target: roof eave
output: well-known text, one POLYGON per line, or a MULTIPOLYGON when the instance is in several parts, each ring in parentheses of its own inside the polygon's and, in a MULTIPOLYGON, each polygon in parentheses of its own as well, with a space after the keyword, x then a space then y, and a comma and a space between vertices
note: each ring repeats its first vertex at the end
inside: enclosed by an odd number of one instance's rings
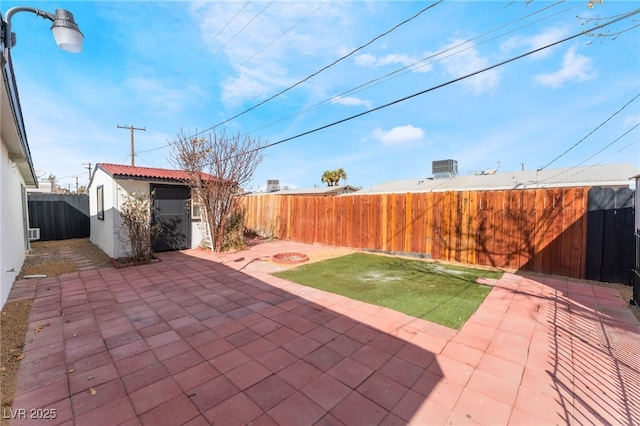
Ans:
POLYGON ((13 69, 11 57, 9 52, 8 60, 2 55, 1 63, 4 89, 2 99, 3 133, 2 137, 8 149, 10 160, 17 164, 17 167, 27 187, 38 187, 37 182, 37 178, 30 151, 22 114, 17 85, 13 69), (9 123, 7 122, 13 122, 13 126, 7 130, 5 126, 9 123))

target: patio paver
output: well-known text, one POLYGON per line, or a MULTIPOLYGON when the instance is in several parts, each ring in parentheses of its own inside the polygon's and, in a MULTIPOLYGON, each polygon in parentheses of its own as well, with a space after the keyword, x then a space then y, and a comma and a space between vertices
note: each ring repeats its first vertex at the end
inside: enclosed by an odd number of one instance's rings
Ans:
POLYGON ((640 325, 615 291, 562 280, 505 274, 470 320, 459 330, 453 330, 396 312, 282 280, 269 274, 283 267, 268 261, 277 252, 330 250, 323 246, 281 242, 264 243, 242 252, 216 255, 198 250, 162 254, 160 263, 125 269, 89 269, 58 277, 16 282, 8 299, 35 298, 12 409, 56 409, 56 420, 13 419, 10 425, 33 424, 315 424, 640 424, 640 325))

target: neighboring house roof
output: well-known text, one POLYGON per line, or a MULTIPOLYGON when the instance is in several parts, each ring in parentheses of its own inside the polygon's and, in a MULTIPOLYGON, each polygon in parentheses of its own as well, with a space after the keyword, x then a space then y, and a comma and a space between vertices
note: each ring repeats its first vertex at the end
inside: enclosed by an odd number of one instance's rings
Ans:
POLYGON ((10 160, 15 163, 27 186, 37 188, 37 178, 33 164, 29 147, 20 104, 17 85, 14 75, 10 51, 5 61, 5 56, 0 54, 0 61, 2 68, 2 86, 0 98, 0 124, 1 138, 7 148, 10 160))
POLYGON ((608 165, 602 165, 579 167, 510 172, 480 175, 468 175, 437 179, 425 178, 392 181, 372 186, 359 191, 353 195, 362 195, 378 193, 435 192, 475 190, 499 190, 594 186, 615 187, 629 187, 629 178, 640 173, 640 169, 630 164, 612 164, 608 165))
MULTIPOLYGON (((182 183, 188 182, 189 174, 185 171, 157 168, 123 165, 104 163, 98 163, 95 169, 101 169, 110 176, 115 179, 149 180, 182 183)), ((211 175, 203 173, 203 178, 214 179, 211 175)))
POLYGON ((39 183, 38 181, 38 188, 31 188, 27 189, 28 194, 29 193, 52 193, 52 186, 51 182, 44 182, 40 181, 39 183))
POLYGON ((341 186, 324 186, 315 188, 299 189, 287 189, 269 192, 263 193, 265 192, 250 194, 253 195, 263 195, 267 194, 280 195, 324 195, 326 196, 357 192, 359 188, 348 185, 343 185, 341 186))

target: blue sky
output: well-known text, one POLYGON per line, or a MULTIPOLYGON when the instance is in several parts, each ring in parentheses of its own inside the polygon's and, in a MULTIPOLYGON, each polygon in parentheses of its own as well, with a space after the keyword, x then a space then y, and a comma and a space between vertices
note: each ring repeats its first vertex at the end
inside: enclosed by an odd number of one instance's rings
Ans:
MULTIPOLYGON (((53 12, 58 7, 72 11, 85 37, 83 51, 75 55, 56 48, 48 22, 27 12, 14 15, 12 24, 18 40, 12 54, 34 166, 45 176, 55 174, 63 186, 88 183, 88 172, 82 162, 130 164, 129 130, 117 129, 117 125, 147 128, 135 133, 136 165, 170 168, 171 150, 166 146, 182 131, 188 134, 211 128, 302 80, 411 17, 435 2, 328 1, 324 2, 239 2, 89 1, 2 1, 2 13, 19 4, 53 12)), ((383 181, 431 176, 432 160, 457 159, 461 175, 488 169, 511 171, 543 167, 590 133, 640 93, 640 27, 640 14, 494 69, 317 132, 268 148, 249 189, 260 190, 268 179, 279 179, 282 186, 306 188, 319 185, 323 170, 341 168, 348 172, 348 184, 366 187, 383 181)), ((599 25, 640 7, 638 2, 610 1, 587 8, 587 1, 556 2, 538 1, 451 1, 440 3, 333 66, 270 101, 217 128, 274 143, 434 87, 599 25)), ((640 124, 640 97, 555 162, 549 168, 627 162, 640 167, 640 124)))

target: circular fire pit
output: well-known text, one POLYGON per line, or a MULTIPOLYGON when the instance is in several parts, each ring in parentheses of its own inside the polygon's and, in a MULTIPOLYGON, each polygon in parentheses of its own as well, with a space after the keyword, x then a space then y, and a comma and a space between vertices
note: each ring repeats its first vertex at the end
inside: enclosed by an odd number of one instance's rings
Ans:
POLYGON ((272 256, 273 261, 277 263, 286 264, 297 264, 305 262, 309 260, 309 257, 305 254, 297 252, 287 252, 283 253, 279 253, 272 256))

